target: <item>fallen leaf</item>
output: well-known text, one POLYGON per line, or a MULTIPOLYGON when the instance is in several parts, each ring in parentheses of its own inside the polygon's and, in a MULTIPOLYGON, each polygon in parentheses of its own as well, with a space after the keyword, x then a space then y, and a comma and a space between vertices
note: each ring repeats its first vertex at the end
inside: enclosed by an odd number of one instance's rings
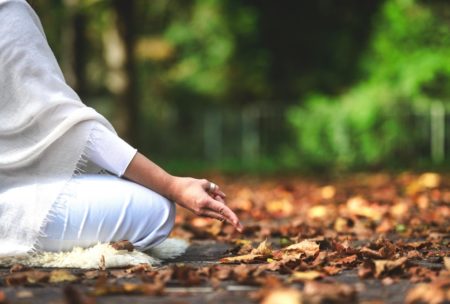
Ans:
POLYGON ((407 294, 405 299, 405 303, 409 304, 424 303, 435 304, 450 303, 450 279, 446 279, 438 280, 434 282, 427 284, 420 284, 416 286, 409 290, 407 294))
POLYGON ((70 282, 73 282, 79 280, 79 278, 68 271, 66 270, 54 270, 50 272, 49 284, 50 283, 70 282))
POLYGON ((269 292, 264 298, 261 302, 261 304, 301 304, 303 303, 302 298, 302 294, 300 291, 293 288, 283 288, 279 289, 276 289, 269 292))
POLYGON ((313 281, 305 282, 305 286, 303 292, 305 302, 310 303, 357 303, 357 292, 355 288, 349 285, 344 284, 332 283, 321 283, 313 281))
POLYGON ((129 268, 125 270, 128 273, 140 273, 153 270, 152 269, 152 267, 150 264, 146 263, 143 263, 136 265, 129 268))
POLYGON ((270 256, 272 255, 272 251, 270 243, 267 242, 267 239, 265 240, 259 244, 257 248, 251 251, 251 254, 266 256, 270 256))
POLYGON ((289 278, 289 281, 292 282, 301 282, 315 280, 319 279, 324 277, 324 274, 320 272, 316 271, 306 271, 302 272, 298 271, 294 271, 289 278))
POLYGON ((302 242, 296 243, 287 247, 282 249, 282 251, 298 252, 303 253, 307 256, 309 257, 314 256, 318 253, 320 249, 319 245, 315 242, 314 242, 307 240, 303 240, 302 242))
POLYGON ((382 211, 378 206, 374 204, 370 204, 367 200, 360 196, 355 196, 357 197, 353 197, 348 200, 346 205, 348 212, 349 212, 354 215, 365 217, 371 219, 375 221, 380 221, 382 217, 382 211))
POLYGON ((393 261, 387 260, 375 260, 373 261, 375 265, 375 274, 374 272, 375 277, 380 278, 382 275, 387 274, 395 270, 397 270, 403 267, 407 261, 407 257, 403 257, 393 261))
POLYGON ((134 247, 132 243, 127 240, 120 240, 122 241, 111 242, 110 244, 114 249, 119 250, 126 250, 130 252, 132 252, 134 249, 134 247))
POLYGON ((330 185, 326 186, 325 186, 320 189, 321 195, 323 199, 328 200, 334 198, 336 193, 336 189, 334 186, 330 185))
POLYGON ((357 255, 352 255, 350 256, 344 257, 336 260, 334 261, 333 262, 334 265, 339 265, 348 266, 355 265, 357 261, 357 255))
POLYGON ((250 250, 252 251, 248 254, 241 255, 230 257, 225 257, 218 260, 222 263, 245 263, 260 262, 265 260, 269 257, 272 256, 272 250, 269 243, 265 240, 259 244, 257 248, 250 250))
POLYGON ((418 182, 422 187, 427 188, 436 188, 440 185, 441 181, 441 177, 439 174, 430 172, 428 172, 423 174, 419 177, 418 182))
POLYGON ((309 209, 307 214, 309 218, 314 219, 323 219, 329 216, 330 214, 330 209, 328 206, 322 205, 316 205, 318 206, 314 206, 309 209))
POLYGON ((175 265, 171 268, 173 269, 172 278, 176 280, 185 286, 196 286, 200 284, 202 280, 197 269, 191 266, 183 265, 175 265))
POLYGON ((245 263, 260 262, 267 260, 265 259, 267 258, 262 255, 258 254, 245 254, 247 255, 243 255, 231 257, 225 257, 220 259, 219 262, 227 264, 241 263, 245 263))
MULTIPOLYGON (((30 298, 34 296, 32 292, 29 290, 20 290, 16 292, 16 297, 19 298, 30 298)), ((1 304, 3 302, 1 301, 0 301, 1 304)))
POLYGON ((339 268, 335 266, 325 266, 324 268, 323 266, 323 271, 328 275, 335 275, 341 272, 342 270, 342 268, 339 268))
POLYGON ((290 200, 284 198, 282 199, 269 201, 266 205, 266 208, 268 212, 275 216, 288 216, 292 214, 294 210, 294 207, 290 200))
POLYGON ((19 272, 13 273, 7 276, 6 275, 5 281, 6 285, 12 286, 25 284, 29 284, 44 283, 49 281, 50 275, 48 272, 39 271, 35 270, 29 270, 31 271, 19 272))
POLYGON ((25 271, 31 270, 29 269, 31 268, 22 264, 15 264, 13 265, 12 265, 10 269, 10 273, 25 271))
POLYGON ((361 278, 367 278, 373 276, 375 270, 375 266, 373 262, 371 260, 367 260, 360 264, 358 268, 358 276, 361 278))
POLYGON ((122 284, 105 282, 105 283, 97 285, 92 293, 93 295, 97 296, 101 296, 115 294, 134 294, 157 295, 161 295, 164 289, 164 284, 161 282, 157 282, 153 284, 147 283, 142 283, 138 284, 132 283, 124 283, 122 284))

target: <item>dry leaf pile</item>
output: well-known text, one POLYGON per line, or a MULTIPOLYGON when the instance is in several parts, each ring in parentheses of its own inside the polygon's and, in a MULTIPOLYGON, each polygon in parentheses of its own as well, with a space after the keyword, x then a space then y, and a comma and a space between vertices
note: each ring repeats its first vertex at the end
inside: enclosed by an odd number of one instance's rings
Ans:
MULTIPOLYGON (((227 284, 256 286, 258 290, 247 293, 249 297, 264 304, 277 303, 356 303, 360 294, 364 292, 364 284, 341 284, 333 278, 350 271, 355 272, 360 280, 378 280, 385 286, 407 280, 412 285, 405 297, 406 303, 449 303, 450 296, 450 179, 434 173, 418 175, 405 173, 397 176, 384 174, 370 175, 356 175, 327 183, 294 179, 273 179, 256 182, 248 179, 237 181, 214 179, 224 186, 229 198, 228 205, 235 210, 246 227, 242 235, 234 231, 230 225, 210 219, 194 217, 187 212, 179 211, 173 235, 193 240, 210 239, 230 244, 230 249, 215 263, 191 264, 171 264, 157 269, 145 264, 126 269, 77 272, 66 270, 42 271, 16 265, 10 269, 11 273, 3 275, 0 282, 3 286, 61 284, 68 299, 78 299, 76 303, 91 303, 96 296, 116 294, 164 295, 174 287, 208 286, 220 290, 226 290, 227 284)), ((125 241, 113 245, 119 250, 133 250, 132 245, 125 241)), ((4 293, 0 293, 0 303, 7 300, 4 293)))

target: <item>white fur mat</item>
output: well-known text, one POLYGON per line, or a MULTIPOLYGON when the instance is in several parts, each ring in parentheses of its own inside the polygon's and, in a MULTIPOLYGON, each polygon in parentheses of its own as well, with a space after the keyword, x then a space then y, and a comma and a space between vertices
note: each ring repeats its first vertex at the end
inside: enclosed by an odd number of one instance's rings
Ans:
POLYGON ((78 268, 85 269, 116 268, 145 263, 153 265, 161 264, 161 260, 173 258, 181 255, 185 252, 189 245, 187 241, 180 239, 169 238, 157 246, 144 253, 136 250, 129 252, 126 250, 117 250, 108 244, 99 243, 96 245, 85 249, 77 247, 68 252, 46 252, 34 253, 28 256, 0 258, 0 266, 10 266, 17 263, 32 267, 78 268))

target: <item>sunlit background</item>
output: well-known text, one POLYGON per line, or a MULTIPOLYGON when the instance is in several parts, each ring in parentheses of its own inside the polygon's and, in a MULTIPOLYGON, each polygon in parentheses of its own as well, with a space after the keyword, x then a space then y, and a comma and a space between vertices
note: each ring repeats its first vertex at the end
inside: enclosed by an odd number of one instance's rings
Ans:
POLYGON ((443 0, 326 0, 304 1, 210 0, 118 0, 114 1, 74 0, 57 1, 29 0, 42 20, 49 42, 61 65, 67 80, 86 104, 93 107, 110 119, 119 133, 144 153, 173 172, 187 172, 201 170, 268 172, 283 170, 305 171, 312 170, 357 170, 443 168, 450 163, 450 50, 450 2, 443 0))

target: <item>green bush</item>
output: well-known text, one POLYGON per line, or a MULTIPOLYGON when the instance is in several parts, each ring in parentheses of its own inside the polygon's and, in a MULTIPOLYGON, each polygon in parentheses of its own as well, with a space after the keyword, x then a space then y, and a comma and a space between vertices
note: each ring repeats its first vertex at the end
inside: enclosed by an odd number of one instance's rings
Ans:
POLYGON ((318 94, 310 97, 301 105, 291 108, 287 118, 294 128, 297 139, 298 153, 302 160, 314 165, 346 167, 371 166, 394 162, 400 163, 424 156, 424 149, 418 149, 422 143, 424 135, 415 128, 419 122, 416 113, 427 113, 431 102, 450 100, 450 36, 448 24, 439 13, 438 1, 428 1, 426 5, 422 1, 406 0, 388 0, 375 20, 373 34, 366 54, 360 62, 361 74, 365 75, 362 79, 340 96, 325 96, 318 94))

